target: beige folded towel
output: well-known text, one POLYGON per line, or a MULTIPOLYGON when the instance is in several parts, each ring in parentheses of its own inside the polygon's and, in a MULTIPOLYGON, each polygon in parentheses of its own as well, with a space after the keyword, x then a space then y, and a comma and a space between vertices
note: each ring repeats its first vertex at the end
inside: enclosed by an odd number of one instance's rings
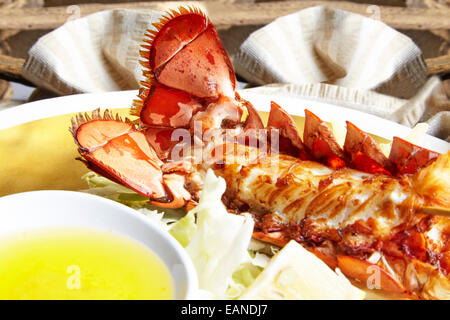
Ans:
MULTIPOLYGON (((449 125, 450 111, 442 111, 433 116, 427 109, 426 100, 439 83, 437 78, 426 79, 426 68, 419 49, 410 39, 381 22, 355 14, 325 7, 313 7, 280 18, 253 33, 243 44, 233 62, 237 73, 251 84, 261 86, 250 90, 273 95, 288 95, 327 102, 367 112, 410 126, 416 125, 426 111, 430 119, 430 133, 450 141, 450 130, 449 125)), ((135 89, 142 78, 138 52, 145 30, 160 18, 161 13, 154 11, 112 10, 97 13, 69 22, 38 40, 31 49, 23 70, 24 76, 38 86, 43 87, 62 95, 86 92, 98 92, 135 89)))

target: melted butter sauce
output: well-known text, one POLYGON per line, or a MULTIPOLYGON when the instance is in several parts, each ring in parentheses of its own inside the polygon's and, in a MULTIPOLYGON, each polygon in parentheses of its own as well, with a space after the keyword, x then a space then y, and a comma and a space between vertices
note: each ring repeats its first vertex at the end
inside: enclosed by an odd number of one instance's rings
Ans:
POLYGON ((172 299, 174 295, 174 286, 170 273, 158 256, 142 244, 132 239, 113 232, 91 229, 58 229, 41 229, 17 234, 0 239, 0 299, 172 299))

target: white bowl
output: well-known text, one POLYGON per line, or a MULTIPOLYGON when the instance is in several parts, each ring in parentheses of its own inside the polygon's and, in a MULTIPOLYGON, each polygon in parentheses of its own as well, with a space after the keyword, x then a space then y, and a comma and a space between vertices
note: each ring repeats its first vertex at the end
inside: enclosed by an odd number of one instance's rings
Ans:
POLYGON ((175 299, 188 299, 193 297, 198 285, 196 272, 191 260, 180 244, 166 232, 155 225, 143 215, 126 206, 101 197, 78 192, 66 191, 34 191, 5 196, 0 198, 0 237, 10 234, 33 229, 49 227, 84 227, 108 230, 130 237, 144 244, 159 256, 168 268, 174 280, 175 286, 175 299))

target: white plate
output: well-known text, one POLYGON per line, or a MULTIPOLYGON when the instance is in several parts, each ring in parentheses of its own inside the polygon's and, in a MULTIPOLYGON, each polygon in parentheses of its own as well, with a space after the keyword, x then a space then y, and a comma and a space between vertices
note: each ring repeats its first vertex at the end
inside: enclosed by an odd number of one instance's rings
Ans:
MULTIPOLYGON (((69 113, 93 110, 97 108, 109 109, 130 107, 137 94, 136 90, 130 91, 81 94, 42 100, 17 106, 0 112, 0 130, 31 121, 69 113)), ((394 135, 404 139, 409 133, 411 129, 407 127, 373 115, 334 105, 280 95, 275 97, 266 95, 248 93, 244 91, 240 92, 242 97, 252 102, 259 111, 270 111, 270 101, 274 100, 290 114, 304 116, 304 109, 308 109, 326 121, 330 120, 328 114, 332 114, 335 119, 343 121, 350 121, 366 132, 391 140, 394 135)), ((426 135, 420 145, 428 149, 443 153, 450 151, 450 144, 433 136, 426 135)))

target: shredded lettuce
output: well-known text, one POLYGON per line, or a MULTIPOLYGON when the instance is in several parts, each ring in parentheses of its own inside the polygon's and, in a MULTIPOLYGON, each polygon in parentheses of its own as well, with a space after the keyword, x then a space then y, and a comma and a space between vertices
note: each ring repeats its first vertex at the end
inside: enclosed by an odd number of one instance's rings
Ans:
POLYGON ((167 229, 170 224, 178 220, 185 215, 185 209, 167 209, 161 210, 161 208, 148 204, 149 199, 126 187, 118 184, 93 172, 89 172, 81 178, 88 184, 89 189, 81 190, 83 192, 100 196, 116 201, 139 211, 155 221, 159 221, 165 224, 164 229, 167 229))
POLYGON ((199 280, 199 288, 209 292, 214 299, 227 299, 227 288, 233 284, 233 273, 241 268, 242 264, 248 263, 252 260, 249 254, 248 249, 253 230, 254 223, 251 217, 229 214, 220 199, 225 191, 226 185, 224 180, 215 176, 212 170, 208 170, 204 180, 204 188, 200 198, 199 205, 190 211, 187 216, 176 223, 171 228, 171 233, 184 245, 196 268, 199 280), (196 228, 192 224, 194 214, 196 214, 196 228), (188 232, 179 232, 187 227, 188 232))
POLYGON ((162 229, 167 231, 169 229, 169 225, 174 222, 176 221, 176 220, 169 217, 165 217, 165 214, 156 210, 151 210, 147 208, 136 208, 136 210, 144 215, 155 224, 159 226, 162 229))
POLYGON ((178 222, 173 224, 169 230, 169 233, 185 248, 190 242, 197 230, 197 226, 195 220, 195 215, 193 211, 190 211, 185 217, 181 218, 178 222))
POLYGON ((116 183, 93 172, 89 172, 81 178, 89 185, 89 189, 81 191, 88 193, 100 196, 123 203, 123 204, 140 208, 145 207, 146 203, 148 202, 148 198, 145 197, 126 187, 116 183))
POLYGON ((170 227, 169 231, 186 249, 193 261, 199 277, 199 286, 202 291, 202 298, 237 299, 256 278, 267 264, 270 258, 266 255, 255 251, 259 249, 267 249, 266 245, 259 243, 250 245, 253 228, 253 221, 251 217, 229 214, 220 199, 225 190, 225 181, 221 178, 217 178, 212 171, 208 171, 204 181, 204 190, 201 195, 199 205, 170 227))
POLYGON ((253 251, 249 250, 250 255, 253 256, 252 261, 242 264, 241 264, 240 268, 233 273, 232 277, 232 281, 228 287, 226 293, 226 299, 236 299, 240 297, 246 289, 250 286, 269 263, 270 259, 267 255, 263 254, 253 251))

